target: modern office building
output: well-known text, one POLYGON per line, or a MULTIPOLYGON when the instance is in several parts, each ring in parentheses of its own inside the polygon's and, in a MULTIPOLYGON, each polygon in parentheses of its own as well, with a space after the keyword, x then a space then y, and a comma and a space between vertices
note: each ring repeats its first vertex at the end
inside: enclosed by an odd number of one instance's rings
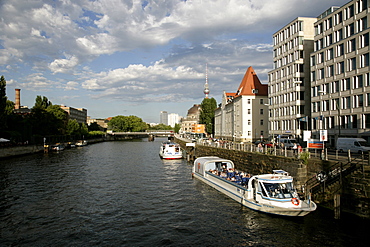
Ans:
POLYGON ((180 116, 178 114, 174 113, 170 113, 169 115, 168 113, 168 124, 166 124, 172 127, 175 127, 175 124, 178 124, 180 121, 180 116))
POLYGON ((265 139, 268 137, 268 117, 267 112, 268 108, 267 104, 268 100, 268 86, 265 84, 261 84, 260 80, 252 67, 249 67, 242 80, 236 93, 224 93, 222 99, 220 106, 215 111, 215 138, 220 138, 226 140, 230 140, 240 142, 250 142, 258 140, 262 138, 265 139))
POLYGON ((161 124, 168 125, 168 112, 166 111, 161 111, 160 114, 160 121, 159 123, 161 124))
POLYGON ((309 129, 309 123, 307 120, 311 113, 310 102, 310 53, 313 52, 315 31, 314 24, 318 18, 310 18, 298 17, 278 31, 273 36, 273 69, 268 73, 269 109, 269 135, 275 138, 279 136, 293 137, 299 139, 303 138, 303 130, 309 129))
POLYGON ((319 130, 327 130, 329 143, 334 146, 338 137, 362 137, 370 141, 370 102, 369 45, 369 0, 353 0, 341 7, 333 7, 326 11, 318 17, 318 21, 314 25, 315 30, 314 47, 314 51, 311 55, 311 103, 312 115, 311 122, 313 138, 320 138, 319 130))

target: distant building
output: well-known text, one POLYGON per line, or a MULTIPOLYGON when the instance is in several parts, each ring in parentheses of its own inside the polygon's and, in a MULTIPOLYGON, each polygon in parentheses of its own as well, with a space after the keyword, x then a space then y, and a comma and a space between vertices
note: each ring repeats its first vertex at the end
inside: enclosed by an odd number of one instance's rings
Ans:
POLYGON ((188 111, 186 118, 183 118, 181 122, 180 134, 181 133, 191 133, 192 131, 193 126, 199 122, 200 109, 200 105, 198 104, 194 104, 188 111))
POLYGON ((103 131, 107 130, 108 126, 108 124, 109 120, 107 119, 93 119, 88 116, 87 119, 87 123, 89 126, 93 123, 97 123, 101 129, 103 131))
POLYGON ((215 111, 215 138, 220 138, 226 140, 249 142, 255 141, 262 138, 266 139, 268 136, 268 85, 262 84, 256 74, 252 67, 249 67, 242 80, 236 93, 224 93, 222 99, 220 106, 215 111))
POLYGON ((178 114, 174 113, 170 113, 169 115, 168 113, 168 124, 166 124, 172 127, 175 127, 175 124, 178 124, 180 120, 180 116, 178 114))
POLYGON ((75 108, 69 107, 62 105, 59 107, 68 113, 68 117, 69 119, 73 119, 77 121, 79 123, 83 123, 87 124, 87 110, 83 108, 75 108))
POLYGON ((166 111, 161 111, 160 114, 160 124, 168 125, 168 112, 166 111))

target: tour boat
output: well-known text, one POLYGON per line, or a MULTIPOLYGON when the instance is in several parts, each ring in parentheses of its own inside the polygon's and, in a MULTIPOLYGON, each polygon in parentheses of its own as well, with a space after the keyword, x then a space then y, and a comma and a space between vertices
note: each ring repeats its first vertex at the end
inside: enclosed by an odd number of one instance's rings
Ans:
POLYGON ((304 199, 300 198, 296 190, 293 185, 293 177, 283 170, 274 170, 272 174, 266 174, 251 176, 243 172, 236 171, 234 167, 234 163, 230 160, 212 156, 208 156, 195 159, 192 173, 193 177, 197 178, 245 206, 251 209, 267 213, 284 216, 304 216, 313 211, 317 208, 316 204, 308 198, 304 199))
POLYGON ((166 142, 162 142, 162 144, 160 148, 159 154, 162 159, 179 159, 183 158, 183 154, 179 144, 169 141, 164 141, 166 142))

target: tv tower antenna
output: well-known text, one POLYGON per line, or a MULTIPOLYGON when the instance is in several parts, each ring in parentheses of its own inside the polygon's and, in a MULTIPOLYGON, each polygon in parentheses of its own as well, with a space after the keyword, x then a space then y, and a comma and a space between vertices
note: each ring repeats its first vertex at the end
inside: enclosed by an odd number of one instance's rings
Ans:
POLYGON ((204 91, 203 91, 205 95, 205 98, 208 98, 209 92, 210 92, 208 84, 208 63, 206 63, 206 81, 204 87, 204 91))

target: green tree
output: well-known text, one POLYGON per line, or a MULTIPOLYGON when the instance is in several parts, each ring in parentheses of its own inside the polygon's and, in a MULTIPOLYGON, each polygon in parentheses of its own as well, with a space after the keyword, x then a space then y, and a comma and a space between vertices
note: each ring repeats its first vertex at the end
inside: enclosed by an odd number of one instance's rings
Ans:
POLYGON ((199 121, 200 124, 205 124, 206 126, 206 132, 209 134, 214 134, 214 125, 215 111, 217 107, 217 103, 215 99, 213 98, 204 98, 202 102, 200 108, 201 108, 200 112, 199 121))
POLYGON ((53 131, 53 133, 58 134, 64 134, 66 130, 67 120, 68 115, 66 111, 59 107, 61 106, 56 105, 48 104, 50 105, 46 108, 46 112, 49 118, 50 118, 50 122, 51 126, 50 127, 53 131))
POLYGON ((72 119, 68 120, 66 131, 66 134, 71 135, 79 135, 80 133, 80 126, 78 122, 76 122, 78 121, 74 119, 70 120, 72 119))
POLYGON ((7 126, 7 112, 6 114, 7 105, 6 86, 6 81, 4 77, 5 76, 1 76, 0 81, 0 129, 5 129, 7 126))
POLYGON ((119 115, 119 116, 114 117, 109 121, 108 125, 110 130, 117 132, 137 132, 144 131, 148 128, 146 123, 140 118, 136 116, 123 116, 119 115))
POLYGON ((175 124, 174 131, 175 133, 179 133, 179 131, 181 128, 181 124, 175 124))
POLYGON ((37 108, 45 110, 50 106, 53 104, 48 100, 48 98, 47 97, 38 95, 36 98, 35 105, 34 104, 33 108, 37 108))
POLYGON ((154 125, 156 126, 152 126, 148 129, 153 130, 173 130, 173 128, 171 126, 167 125, 160 123, 162 124, 154 125))

